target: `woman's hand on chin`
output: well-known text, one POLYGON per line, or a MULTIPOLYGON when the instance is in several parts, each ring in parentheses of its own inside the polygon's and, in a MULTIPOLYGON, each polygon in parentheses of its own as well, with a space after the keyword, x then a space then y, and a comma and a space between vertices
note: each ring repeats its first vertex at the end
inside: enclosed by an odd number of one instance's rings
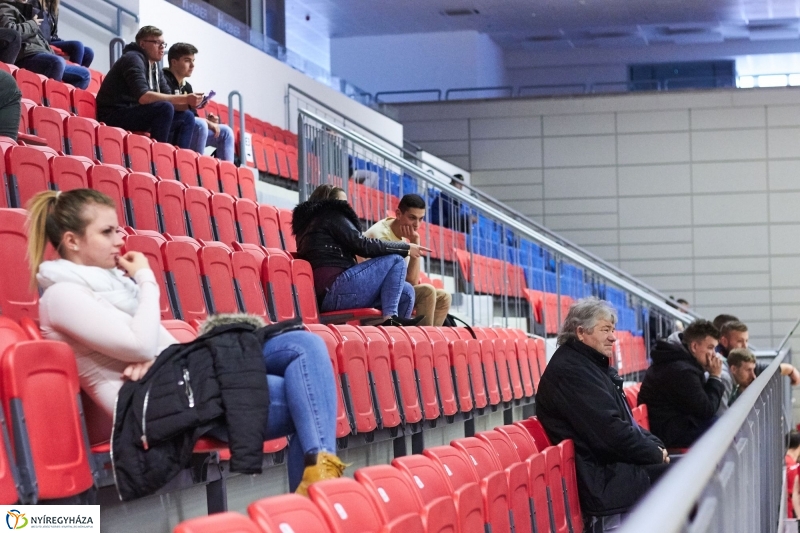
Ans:
POLYGON ((127 366, 123 372, 122 378, 126 380, 137 381, 144 376, 155 361, 155 358, 153 360, 141 363, 134 363, 127 366))

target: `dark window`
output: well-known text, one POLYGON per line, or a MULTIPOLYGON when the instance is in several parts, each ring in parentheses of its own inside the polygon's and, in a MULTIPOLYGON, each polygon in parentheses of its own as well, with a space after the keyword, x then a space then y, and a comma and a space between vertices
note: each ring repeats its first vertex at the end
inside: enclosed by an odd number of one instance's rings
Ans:
POLYGON ((731 60, 723 60, 719 61, 670 63, 635 65, 629 66, 629 74, 631 85, 631 90, 643 90, 695 88, 735 87, 735 62, 731 60))

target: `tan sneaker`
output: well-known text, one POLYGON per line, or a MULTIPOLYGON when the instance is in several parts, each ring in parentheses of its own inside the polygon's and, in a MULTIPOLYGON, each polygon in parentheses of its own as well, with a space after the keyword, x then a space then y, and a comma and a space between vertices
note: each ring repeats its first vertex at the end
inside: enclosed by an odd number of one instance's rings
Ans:
POLYGON ((345 464, 335 455, 325 452, 320 452, 317 456, 317 464, 313 466, 307 466, 304 471, 302 480, 295 492, 297 494, 308 497, 308 488, 311 484, 322 480, 338 478, 342 476, 345 469, 350 464, 345 464))

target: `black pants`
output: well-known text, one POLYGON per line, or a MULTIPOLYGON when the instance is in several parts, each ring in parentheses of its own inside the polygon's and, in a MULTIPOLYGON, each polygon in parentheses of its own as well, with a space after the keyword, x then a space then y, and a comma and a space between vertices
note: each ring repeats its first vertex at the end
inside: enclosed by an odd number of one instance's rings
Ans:
POLYGON ((17 139, 17 134, 20 124, 20 109, 21 93, 13 77, 4 71, 0 71, 0 136, 10 137, 15 140, 17 139))
POLYGON ((190 111, 176 111, 173 105, 169 102, 155 102, 149 104, 139 105, 126 108, 117 108, 100 113, 99 119, 108 125, 122 128, 131 131, 148 131, 155 141, 172 143, 182 148, 191 148, 194 123, 194 114, 190 111))
POLYGON ((21 37, 18 31, 5 28, 0 28, 0 61, 9 64, 14 64, 21 48, 21 37))

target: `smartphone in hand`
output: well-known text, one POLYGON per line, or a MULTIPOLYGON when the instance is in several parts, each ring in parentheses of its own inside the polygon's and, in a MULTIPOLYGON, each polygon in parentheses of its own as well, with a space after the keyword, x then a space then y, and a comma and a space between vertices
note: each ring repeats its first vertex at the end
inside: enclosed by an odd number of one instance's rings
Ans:
POLYGON ((211 90, 207 95, 205 95, 200 103, 196 108, 197 109, 201 109, 205 107, 208 103, 210 99, 211 99, 216 95, 215 91, 211 90))

